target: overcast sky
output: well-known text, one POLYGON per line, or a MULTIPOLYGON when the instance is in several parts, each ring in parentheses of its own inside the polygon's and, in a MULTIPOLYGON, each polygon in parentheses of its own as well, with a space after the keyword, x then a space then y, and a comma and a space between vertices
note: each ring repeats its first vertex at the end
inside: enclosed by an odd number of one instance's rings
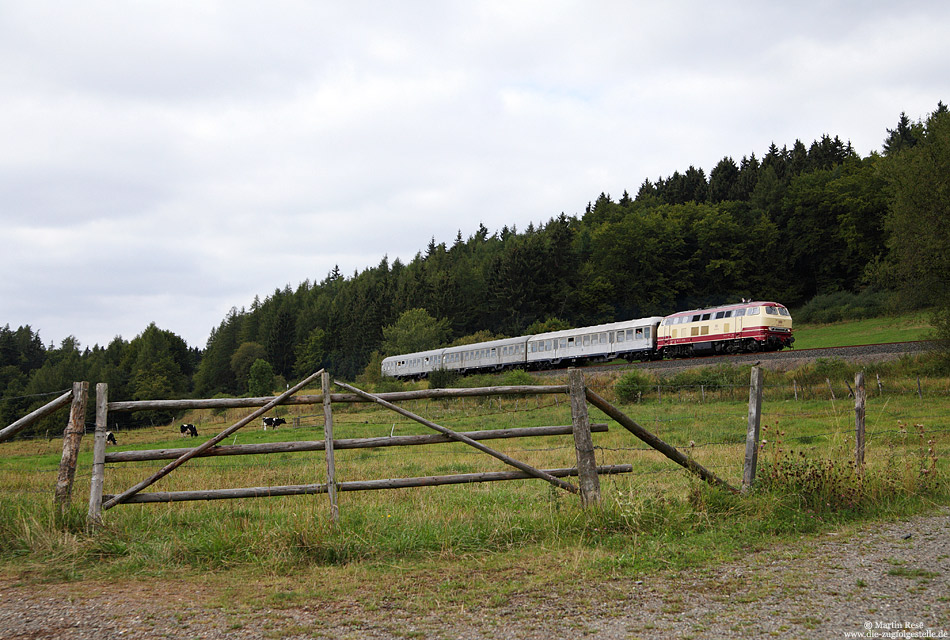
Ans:
POLYGON ((902 111, 916 121, 950 98, 950 2, 579 2, 498 0, 373 2, 269 1, 0 1, 0 325, 30 325, 48 345, 73 334, 84 347, 137 336, 152 322, 201 348, 232 306, 242 308, 284 286, 322 280, 336 264, 346 276, 378 264, 384 255, 408 261, 434 237, 440 243, 471 235, 481 222, 491 231, 545 221, 561 213, 578 214, 601 193, 635 193, 642 182, 695 166, 708 172, 723 156, 741 157, 828 134, 850 141, 861 156, 877 151, 902 111))

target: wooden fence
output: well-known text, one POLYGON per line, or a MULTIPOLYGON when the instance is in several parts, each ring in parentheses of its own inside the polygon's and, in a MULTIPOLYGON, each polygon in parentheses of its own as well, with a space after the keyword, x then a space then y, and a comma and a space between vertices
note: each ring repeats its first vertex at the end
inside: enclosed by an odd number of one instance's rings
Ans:
MULTIPOLYGON (((587 387, 581 372, 571 368, 567 385, 494 387, 457 389, 441 389, 373 394, 340 382, 334 383, 349 393, 330 393, 330 376, 322 369, 277 397, 108 402, 108 385, 101 383, 96 386, 96 424, 87 522, 92 528, 101 524, 103 512, 120 504, 223 499, 327 493, 332 521, 338 518, 337 492, 371 490, 536 478, 544 480, 558 488, 578 495, 584 507, 600 503, 599 474, 631 473, 631 464, 596 467, 591 433, 607 431, 607 425, 589 423, 588 408, 590 403, 648 445, 707 482, 734 492, 740 491, 640 425, 587 387), (194 457, 264 454, 317 451, 325 451, 328 482, 315 484, 166 492, 141 491, 194 457), (516 470, 410 478, 337 482, 334 450, 372 447, 415 446, 454 441, 463 443, 504 462, 516 470), (527 427, 465 432, 456 432, 417 415, 395 404, 407 400, 543 394, 567 394, 571 400, 572 424, 568 426, 527 427), (106 452, 108 414, 112 411, 256 408, 253 412, 195 448, 117 452, 106 452), (324 414, 324 441, 308 441, 220 446, 220 442, 278 405, 322 405, 324 414), (373 402, 431 428, 437 434, 347 439, 334 439, 332 403, 373 402), (540 470, 510 457, 482 443, 491 439, 574 434, 577 467, 540 470), (164 468, 116 496, 103 494, 105 464, 146 460, 172 460, 164 468), (319 379, 321 383, 321 395, 294 395, 319 379), (577 486, 562 479, 577 476, 577 486)), ((88 383, 74 383, 74 389, 0 431, 0 441, 7 439, 32 422, 71 403, 70 418, 64 434, 63 456, 56 488, 56 500, 63 508, 68 502, 82 433, 88 383)), ((762 369, 754 366, 751 371, 748 428, 742 490, 747 491, 755 481, 762 399, 762 369)), ((864 376, 860 372, 855 379, 856 464, 862 469, 864 453, 864 376)))
POLYGON ((443 389, 373 394, 340 382, 334 384, 348 393, 330 394, 329 375, 322 370, 275 398, 148 401, 105 403, 106 385, 97 385, 97 396, 108 410, 126 411, 133 410, 260 407, 199 447, 184 449, 106 453, 104 444, 108 412, 97 413, 92 482, 88 518, 91 526, 100 524, 103 512, 120 504, 296 495, 325 493, 329 496, 331 520, 338 517, 337 492, 370 490, 535 478, 541 479, 562 490, 577 494, 585 507, 600 503, 599 474, 631 473, 633 465, 596 466, 592 433, 606 431, 607 425, 590 425, 588 413, 588 402, 602 409, 632 433, 705 480, 730 488, 725 481, 644 429, 586 387, 581 371, 571 369, 567 385, 443 389), (141 491, 191 458, 208 456, 269 454, 321 450, 325 452, 327 467, 327 482, 314 484, 166 492, 141 491), (500 460, 515 470, 504 472, 489 472, 410 478, 340 482, 336 480, 334 451, 349 448, 425 445, 457 441, 500 460), (571 426, 532 427, 466 432, 454 431, 398 406, 396 402, 419 399, 454 398, 537 394, 566 394, 570 398, 572 417, 571 426), (218 443, 272 408, 284 404, 311 404, 324 406, 324 440, 222 446, 218 443), (343 439, 333 439, 332 403, 373 402, 438 432, 430 435, 343 439), (577 466, 572 468, 538 469, 489 447, 483 442, 492 439, 573 434, 577 466), (118 495, 102 495, 104 464, 161 459, 173 461, 148 478, 118 495), (317 379, 321 379, 322 394, 314 396, 293 395, 317 379), (563 479, 572 476, 579 478, 576 485, 563 479))

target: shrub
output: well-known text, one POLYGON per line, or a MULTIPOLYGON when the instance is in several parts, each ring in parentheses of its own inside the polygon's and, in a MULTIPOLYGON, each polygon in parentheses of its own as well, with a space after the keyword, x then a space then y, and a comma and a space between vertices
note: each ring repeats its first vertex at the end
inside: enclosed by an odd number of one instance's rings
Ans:
POLYGON ((428 376, 429 386, 430 389, 444 389, 452 386, 458 381, 459 377, 458 371, 441 368, 433 370, 428 376))
POLYGON ((831 358, 820 358, 793 371, 791 376, 803 384, 822 384, 827 379, 840 382, 853 380, 858 367, 839 359, 831 358))
POLYGON ((622 402, 635 402, 654 385, 653 380, 646 374, 639 371, 631 371, 621 376, 614 385, 614 391, 618 399, 622 402))
POLYGON ((670 386, 688 386, 697 387, 702 386, 710 390, 739 385, 748 385, 748 369, 744 369, 731 365, 719 365, 714 367, 706 367, 686 369, 675 374, 668 382, 670 386))
POLYGON ((817 295, 794 313, 795 322, 816 323, 830 323, 846 320, 878 317, 887 314, 891 307, 891 298, 889 294, 869 288, 857 293, 841 291, 817 295))
POLYGON ((503 384, 506 386, 526 386, 538 384, 534 376, 523 370, 519 369, 513 369, 504 374, 503 379, 503 384))

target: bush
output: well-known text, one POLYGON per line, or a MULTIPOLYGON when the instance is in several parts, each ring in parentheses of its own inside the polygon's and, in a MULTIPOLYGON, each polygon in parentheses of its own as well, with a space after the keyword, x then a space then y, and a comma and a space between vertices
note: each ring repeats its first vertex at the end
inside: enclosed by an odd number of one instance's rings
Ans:
POLYGON ((534 376, 523 370, 519 369, 513 369, 504 374, 503 379, 503 385, 508 386, 524 386, 537 385, 538 383, 534 376))
POLYGON ((891 307, 891 298, 889 294, 869 288, 857 293, 853 293, 841 291, 816 296, 793 314, 796 322, 825 324, 847 320, 879 317, 887 314, 891 307))
POLYGON ((669 386, 680 387, 684 386, 693 387, 704 386, 707 390, 711 390, 740 385, 748 385, 749 379, 748 369, 744 369, 731 365, 719 365, 714 367, 708 367, 694 368, 683 370, 674 375, 668 382, 669 386))
POLYGON ((794 370, 790 375, 800 383, 809 385, 824 383, 827 378, 837 382, 852 381, 859 366, 834 358, 819 358, 814 361, 794 370))
POLYGON ((654 383, 650 376, 639 371, 631 371, 621 376, 614 385, 614 391, 618 399, 622 402, 634 402, 639 401, 640 397, 650 389, 654 383))
POLYGON ((457 371, 441 368, 432 371, 428 376, 429 386, 430 389, 442 389, 454 386, 460 377, 457 371))

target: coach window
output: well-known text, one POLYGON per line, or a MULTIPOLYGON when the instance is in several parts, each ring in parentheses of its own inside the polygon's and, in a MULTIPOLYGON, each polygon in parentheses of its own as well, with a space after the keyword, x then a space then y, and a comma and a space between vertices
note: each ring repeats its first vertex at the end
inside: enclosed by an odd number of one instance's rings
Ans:
POLYGON ((651 337, 652 328, 651 327, 648 327, 644 328, 644 338, 646 339, 650 339, 651 337))
POLYGON ((643 339, 644 335, 644 331, 643 328, 637 328, 636 331, 636 339, 643 339))

